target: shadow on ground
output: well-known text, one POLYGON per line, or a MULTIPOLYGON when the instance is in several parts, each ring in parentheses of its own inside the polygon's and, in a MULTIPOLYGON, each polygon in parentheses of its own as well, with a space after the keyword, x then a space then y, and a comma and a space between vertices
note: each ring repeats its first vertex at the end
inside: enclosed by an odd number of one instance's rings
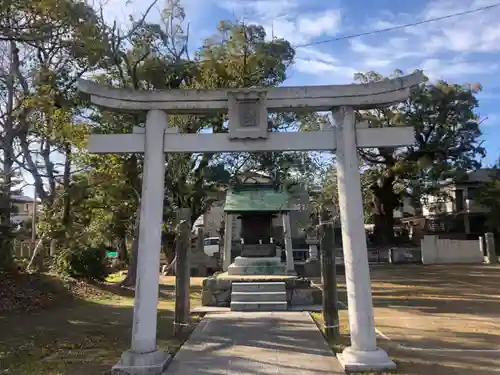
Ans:
MULTIPOLYGON (((28 313, 8 313, 0 316, 0 374, 29 375, 27 374, 48 375, 64 374, 71 375, 106 374, 117 361, 123 351, 129 348, 130 342, 133 312, 133 290, 105 284, 89 285, 84 298, 75 298, 67 288, 60 288, 58 297, 66 302, 46 310, 28 313)), ((191 331, 179 339, 173 338, 173 329, 174 285, 161 285, 158 315, 158 346, 175 352, 191 331)), ((191 297, 194 304, 199 298, 198 287, 194 285, 191 297)), ((192 328, 197 321, 194 317, 192 328)))
POLYGON ((399 363, 398 372, 403 374, 476 375, 500 373, 500 294, 497 289, 500 284, 500 266, 475 265, 388 265, 371 268, 371 274, 376 326, 390 341, 382 337, 378 341, 399 363), (498 352, 485 352, 484 350, 499 350, 498 352), (418 348, 427 350, 413 350, 409 348, 418 348))
POLYGON ((343 373, 337 360, 322 338, 316 327, 305 313, 289 312, 279 313, 258 313, 250 314, 232 313, 218 316, 210 315, 198 328, 179 352, 167 370, 165 375, 202 375, 226 373, 237 374, 267 374, 274 373, 287 374, 298 373, 303 375, 324 374, 334 375, 343 373))

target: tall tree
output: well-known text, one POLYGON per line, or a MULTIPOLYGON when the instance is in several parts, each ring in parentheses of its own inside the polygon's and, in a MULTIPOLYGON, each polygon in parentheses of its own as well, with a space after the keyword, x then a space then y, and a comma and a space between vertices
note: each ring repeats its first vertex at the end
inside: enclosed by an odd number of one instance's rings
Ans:
MULTIPOLYGON (((98 62, 101 50, 100 25, 93 9, 84 2, 73 0, 46 0, 34 3, 21 0, 12 0, 0 4, 0 39, 8 52, 4 56, 0 77, 2 97, 6 99, 6 105, 2 107, 2 138, 5 142, 0 145, 5 158, 3 167, 6 174, 9 169, 19 166, 33 176, 36 192, 49 212, 56 193, 56 186, 59 182, 67 186, 71 169, 71 155, 74 142, 81 144, 82 134, 81 129, 74 126, 73 117, 78 106, 75 96, 75 86, 76 80, 98 62), (54 157, 55 154, 62 156, 61 172, 54 157), (36 150, 41 157, 42 163, 38 162, 34 154, 36 150)), ((65 225, 69 224, 65 215, 65 225)))
MULTIPOLYGON (((277 85, 283 80, 285 71, 294 53, 288 42, 280 41, 266 42, 263 27, 241 25, 224 22, 219 25, 217 37, 206 42, 192 62, 188 53, 188 29, 183 27, 184 13, 177 1, 170 1, 159 24, 144 23, 124 34, 113 28, 109 29, 110 57, 105 63, 105 72, 95 79, 116 86, 147 90, 160 89, 238 87, 245 85, 277 85)), ((174 224, 176 210, 182 207, 190 207, 192 222, 208 208, 212 200, 211 191, 228 178, 220 159, 213 154, 171 154, 167 158, 165 209, 166 238, 173 249, 175 237, 174 224)), ((114 178, 120 176, 134 191, 126 194, 132 205, 123 212, 131 221, 130 209, 139 207, 142 158, 136 155, 90 157, 89 163, 95 167, 94 172, 106 174, 111 170, 117 171, 114 178), (109 163, 118 163, 122 168, 109 168, 109 163)), ((92 117, 92 129, 99 132, 131 132, 134 126, 144 126, 144 116, 115 114, 96 109, 92 117)), ((205 129, 215 132, 227 132, 225 124, 227 117, 222 115, 206 116, 169 116, 169 126, 179 128, 181 132, 197 133, 205 129)), ((129 264, 129 276, 124 283, 129 284, 134 283, 135 265, 129 264)))
MULTIPOLYGON (((315 203, 320 206, 333 206, 335 212, 339 213, 338 189, 336 169, 334 167, 330 167, 322 179, 320 184, 321 188, 319 195, 315 198, 315 203)), ((364 204, 364 209, 365 223, 373 223, 373 209, 371 203, 372 197, 370 188, 376 179, 377 175, 376 171, 367 167, 361 174, 361 185, 364 204)))
POLYGON ((475 199, 480 204, 487 208, 486 220, 486 224, 489 229, 496 233, 500 233, 500 160, 491 168, 490 177, 480 188, 475 199))
MULTIPOLYGON (((413 197, 414 202, 419 202, 422 194, 435 191, 439 180, 452 176, 458 171, 479 167, 481 158, 485 152, 479 139, 481 135, 479 115, 475 111, 479 105, 475 94, 481 89, 479 85, 471 89, 471 85, 463 85, 439 81, 433 83, 427 82, 414 89, 409 99, 402 103, 391 107, 358 112, 358 117, 369 122, 371 127, 415 126, 415 145, 396 149, 390 148, 364 149, 360 153, 365 163, 379 172, 378 180, 371 187, 372 196, 373 218, 375 226, 375 238, 378 244, 389 244, 393 242, 394 209, 398 207, 402 196, 407 194, 413 197)), ((380 81, 387 78, 375 72, 355 74, 355 80, 360 83, 380 81)), ((396 71, 393 76, 401 76, 404 72, 396 71)))

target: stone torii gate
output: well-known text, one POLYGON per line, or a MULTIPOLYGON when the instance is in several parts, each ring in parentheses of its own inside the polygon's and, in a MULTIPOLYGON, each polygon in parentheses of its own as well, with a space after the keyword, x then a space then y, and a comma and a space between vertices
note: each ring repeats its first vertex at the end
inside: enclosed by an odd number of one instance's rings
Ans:
POLYGON ((137 91, 107 87, 87 81, 79 81, 79 90, 90 95, 92 103, 113 110, 128 112, 138 111, 147 112, 145 128, 135 128, 133 134, 91 135, 88 150, 93 153, 144 153, 138 265, 131 348, 123 354, 114 370, 122 374, 161 374, 167 362, 167 354, 158 350, 156 342, 158 291, 162 217, 164 193, 165 153, 301 151, 336 151, 338 187, 347 290, 351 345, 338 357, 344 368, 351 371, 372 371, 396 368, 384 350, 377 347, 369 272, 357 148, 395 147, 414 143, 414 129, 410 127, 386 128, 370 128, 365 124, 355 124, 355 109, 368 109, 391 105, 406 100, 412 87, 423 82, 423 73, 418 72, 404 77, 367 84, 265 88, 198 90, 137 91), (319 131, 303 132, 268 132, 268 111, 304 111, 332 111, 336 126, 319 131), (176 129, 167 128, 168 114, 207 114, 216 112, 228 112, 229 133, 211 134, 182 134, 176 129))

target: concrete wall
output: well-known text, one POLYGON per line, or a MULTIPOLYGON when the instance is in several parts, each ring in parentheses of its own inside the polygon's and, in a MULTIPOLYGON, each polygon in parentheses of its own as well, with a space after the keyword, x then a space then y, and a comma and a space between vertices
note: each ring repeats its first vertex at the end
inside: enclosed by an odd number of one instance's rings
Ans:
POLYGON ((422 261, 423 264, 431 264, 466 263, 474 264, 479 263, 483 263, 484 259, 483 254, 479 246, 479 241, 475 240, 464 240, 442 239, 437 236, 426 235, 421 241, 422 261))

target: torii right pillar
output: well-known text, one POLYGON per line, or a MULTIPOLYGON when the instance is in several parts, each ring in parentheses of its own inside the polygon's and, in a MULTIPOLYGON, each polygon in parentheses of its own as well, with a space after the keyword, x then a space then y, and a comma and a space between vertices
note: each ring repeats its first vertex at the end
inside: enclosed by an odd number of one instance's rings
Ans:
POLYGON ((337 144, 336 153, 339 202, 343 247, 348 305, 351 346, 346 348, 338 357, 341 364, 347 372, 379 371, 396 369, 395 363, 390 359, 385 351, 377 347, 367 250, 366 237, 364 225, 364 216, 356 135, 354 110, 349 107, 341 107, 333 113, 336 124, 336 140, 337 144))

